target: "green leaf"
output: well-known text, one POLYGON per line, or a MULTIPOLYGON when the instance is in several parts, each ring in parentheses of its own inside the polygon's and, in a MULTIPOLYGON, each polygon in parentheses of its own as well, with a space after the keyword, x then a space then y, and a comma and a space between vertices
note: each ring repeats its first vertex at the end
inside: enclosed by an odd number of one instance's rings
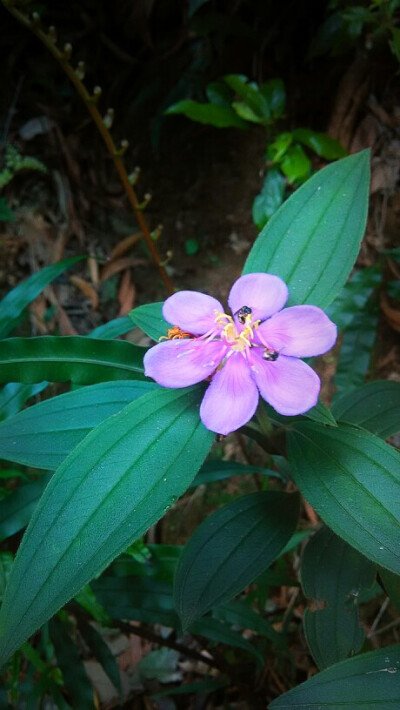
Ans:
POLYGON ((0 338, 6 338, 18 323, 23 312, 28 305, 40 294, 42 290, 65 270, 85 257, 79 256, 63 260, 42 269, 21 283, 9 292, 0 303, 0 338))
POLYGON ((334 395, 333 399, 358 387, 363 384, 367 375, 370 365, 373 347, 376 337, 378 322, 378 314, 375 302, 369 303, 367 307, 356 315, 351 323, 347 328, 344 334, 334 381, 336 391, 334 395))
POLYGON ((270 110, 272 118, 275 120, 282 117, 285 108, 286 98, 286 93, 284 84, 281 79, 272 79, 260 85, 260 91, 267 100, 270 110))
POLYGON ((100 424, 73 450, 54 475, 40 501, 18 552, 0 615, 0 657, 5 659, 40 626, 130 544, 155 523, 187 488, 204 459, 213 441, 213 433, 205 429, 199 419, 198 409, 203 390, 196 388, 178 390, 158 389, 131 403, 117 414, 100 424))
POLYGON ((95 710, 94 697, 94 692, 75 644, 72 640, 67 630, 67 624, 62 622, 59 618, 54 618, 50 624, 50 635, 54 648, 57 662, 62 671, 64 684, 72 701, 72 705, 80 710, 95 710))
POLYGON ((261 467, 229 461, 216 461, 212 460, 205 463, 191 484, 192 487, 226 479, 238 475, 250 475, 254 474, 276 478, 280 480, 284 480, 282 476, 275 471, 261 467))
POLYGON ((380 283, 382 279, 382 275, 380 266, 373 266, 356 271, 350 278, 334 301, 326 310, 328 315, 337 325, 340 331, 346 329, 353 321, 356 316, 364 309, 374 290, 380 283))
POLYGON ((288 436, 288 456, 292 469, 292 477, 305 497, 325 522, 334 532, 367 557, 380 565, 398 573, 400 569, 400 479, 399 456, 395 450, 380 439, 365 431, 343 424, 335 428, 309 422, 297 422, 288 436))
POLYGON ((369 188, 369 151, 363 151, 328 166, 313 176, 286 201, 270 220, 257 239, 245 263, 244 273, 258 272, 262 271, 280 276, 288 285, 290 293, 289 305, 308 303, 324 308, 334 299, 344 284, 355 261, 364 232, 366 222, 369 188))
POLYGON ((154 382, 132 381, 118 381, 97 384, 58 396, 38 403, 0 424, 0 458, 13 461, 40 469, 55 470, 88 433, 106 419, 117 413, 132 401, 158 388, 154 382))
POLYGON ((264 120, 254 112, 251 107, 247 105, 244 101, 233 101, 232 105, 238 116, 244 120, 254 123, 261 124, 264 120))
POLYGON ((315 610, 305 609, 304 624, 306 639, 318 667, 322 669, 355 654, 362 646, 365 635, 359 623, 358 608, 358 599, 361 589, 371 587, 376 577, 376 566, 338 537, 326 527, 322 527, 309 541, 304 551, 301 569, 301 578, 304 595, 309 599, 314 600, 315 610))
POLYGON ((228 625, 208 616, 206 616, 191 624, 189 631, 194 634, 199 634, 218 643, 226 644, 228 647, 239 648, 255 657, 261 669, 265 660, 261 652, 238 633, 230 628, 228 625))
MULTIPOLYGON (((151 624, 160 623, 171 628, 179 629, 179 619, 174 607, 172 592, 172 587, 170 583, 153 577, 136 577, 124 578, 105 575, 91 584, 96 596, 112 618, 120 618, 131 619, 151 624)), ((206 617, 190 625, 190 632, 223 644, 239 648, 254 656, 262 663, 262 657, 258 650, 254 647, 239 634, 231 629, 230 626, 210 617, 206 617)))
POLYGON ((126 316, 114 319, 104 324, 99 326, 85 336, 88 338, 107 339, 112 339, 125 334, 133 330, 132 322, 129 316, 126 316))
POLYGON ((12 552, 6 551, 0 551, 0 602, 2 602, 14 560, 12 552))
POLYGON ((0 421, 8 418, 19 412, 25 402, 30 398, 44 390, 48 383, 44 382, 33 385, 28 385, 19 383, 9 382, 0 391, 0 421))
POLYGON ((233 501, 207 518, 195 532, 185 547, 179 561, 175 577, 174 597, 177 610, 184 628, 186 628, 214 607, 232 598, 261 573, 278 555, 290 538, 296 526, 299 513, 299 501, 297 496, 275 491, 253 493, 233 501))
POLYGON ((248 124, 241 119, 231 107, 210 103, 202 103, 192 100, 182 100, 168 108, 165 112, 167 115, 182 114, 194 121, 220 128, 232 127, 246 129, 248 124))
POLYGON ((281 634, 274 630, 271 624, 258 613, 253 610, 249 605, 242 601, 235 600, 217 607, 213 612, 213 617, 219 620, 229 623, 234 626, 244 629, 251 629, 255 631, 260 635, 270 640, 276 645, 281 647, 285 645, 285 637, 281 634))
POLYGON ((360 426, 374 434, 385 439, 400 431, 400 383, 395 381, 375 381, 366 384, 336 400, 332 408, 332 413, 339 420, 360 426))
POLYGON ((13 221, 15 220, 15 216, 13 211, 9 208, 5 199, 4 198, 0 198, 0 222, 3 221, 13 221))
POLYGON ((0 342, 0 382, 16 381, 23 383, 41 382, 45 380, 60 382, 70 381, 79 385, 96 383, 104 381, 130 379, 143 380, 143 356, 147 349, 122 341, 107 341, 87 338, 80 336, 42 336, 30 338, 12 338, 0 342))
POLYGON ((118 692, 120 697, 122 697, 121 679, 117 662, 115 657, 109 647, 95 627, 80 618, 79 623, 79 630, 85 642, 94 656, 98 661, 118 692))
POLYGON ((96 597, 112 619, 129 619, 151 624, 160 623, 171 628, 177 628, 179 623, 178 618, 173 605, 172 586, 170 582, 151 577, 140 576, 116 577, 106 574, 90 583, 96 597))
POLYGON ((266 174, 260 194, 255 197, 252 208, 252 216, 254 222, 259 229, 262 229, 268 221, 281 205, 283 201, 286 183, 282 173, 276 168, 270 168, 266 174))
POLYGON ((298 128, 293 131, 293 135, 294 139, 312 150, 320 156, 328 160, 335 160, 346 156, 347 152, 338 141, 323 133, 321 133, 304 128, 298 128))
POLYGON ((289 184, 292 184, 299 180, 304 180, 309 176, 311 169, 311 162, 300 145, 296 144, 289 147, 289 148, 283 157, 280 161, 280 167, 282 171, 287 177, 289 184))
POLYGON ((269 710, 343 710, 393 710, 400 702, 400 687, 398 675, 400 671, 400 644, 363 654, 336 664, 320 673, 284 694, 269 704, 269 710))
POLYGON ((227 86, 225 82, 221 81, 216 81, 208 84, 205 89, 208 100, 212 103, 217 105, 230 107, 232 102, 232 93, 231 89, 227 86))
POLYGON ((182 679, 182 672, 179 671, 178 664, 180 654, 175 650, 164 647, 163 648, 153 651, 142 657, 136 667, 138 673, 140 678, 149 679, 155 679, 162 683, 170 683, 178 681, 182 679))
POLYGON ((51 476, 45 475, 35 481, 22 484, 0 502, 0 540, 3 540, 13 535, 26 527, 51 476))
POLYGON ((223 77, 225 81, 228 85, 237 95, 241 97, 251 110, 255 114, 268 121, 271 119, 271 112, 269 104, 267 100, 256 83, 250 82, 246 76, 237 74, 231 74, 223 77))
POLYGON ((282 159, 291 145, 293 140, 292 132, 283 132, 278 135, 273 142, 268 144, 267 147, 266 156, 267 160, 271 160, 276 163, 279 163, 282 159))
POLYGON ((389 597, 391 602, 400 610, 400 575, 391 572, 385 569, 381 568, 378 570, 381 583, 383 586, 386 593, 389 597))
POLYGON ((175 324, 170 324, 163 318, 162 311, 163 302, 157 302, 140 306, 130 311, 129 316, 133 323, 154 340, 157 341, 162 337, 166 337, 168 329, 175 324))

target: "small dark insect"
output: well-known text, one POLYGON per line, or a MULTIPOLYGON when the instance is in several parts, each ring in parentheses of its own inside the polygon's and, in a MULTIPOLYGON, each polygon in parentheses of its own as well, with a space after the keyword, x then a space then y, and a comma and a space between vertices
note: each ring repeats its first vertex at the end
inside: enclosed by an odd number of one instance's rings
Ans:
POLYGON ((269 348, 265 348, 262 355, 263 359, 267 360, 268 361, 272 361, 272 362, 277 360, 279 356, 279 352, 271 349, 269 348))
POLYGON ((252 312, 251 308, 247 306, 243 306, 234 314, 237 315, 239 321, 243 326, 246 322, 246 319, 249 314, 250 316, 252 312))
POLYGON ((216 443, 219 443, 223 441, 225 437, 224 435, 220 434, 216 434, 215 439, 216 443))

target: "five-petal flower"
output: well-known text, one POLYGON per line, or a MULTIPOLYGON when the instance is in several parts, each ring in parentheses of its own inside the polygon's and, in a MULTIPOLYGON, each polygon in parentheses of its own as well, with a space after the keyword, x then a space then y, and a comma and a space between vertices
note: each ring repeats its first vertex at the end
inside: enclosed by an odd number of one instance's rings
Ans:
POLYGON ((219 300, 199 292, 181 291, 168 298, 163 305, 163 318, 176 327, 169 334, 171 338, 157 344, 146 353, 144 360, 145 374, 164 387, 177 388, 189 386, 204 380, 210 380, 200 408, 200 416, 205 426, 212 431, 225 435, 239 428, 251 419, 257 407, 259 394, 281 415, 303 414, 317 403, 321 382, 315 371, 299 358, 323 354, 333 346, 337 337, 336 327, 321 309, 315 306, 301 305, 282 309, 288 298, 288 287, 278 276, 262 273, 253 273, 242 276, 233 284, 228 300, 233 316, 225 314, 219 300))

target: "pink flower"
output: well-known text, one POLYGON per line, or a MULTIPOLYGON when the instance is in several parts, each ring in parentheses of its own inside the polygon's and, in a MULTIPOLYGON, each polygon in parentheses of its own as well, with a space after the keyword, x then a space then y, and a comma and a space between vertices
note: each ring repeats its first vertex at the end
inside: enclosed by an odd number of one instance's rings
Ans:
POLYGON ((200 416, 205 426, 212 431, 225 435, 237 429, 249 421, 256 411, 259 394, 279 413, 288 416, 304 413, 317 403, 321 382, 314 370, 298 358, 323 354, 333 346, 336 340, 336 327, 320 308, 306 305, 294 306, 281 311, 288 298, 288 287, 279 277, 263 273, 253 273, 242 276, 233 284, 228 300, 233 315, 227 315, 218 300, 202 293, 193 291, 181 291, 168 298, 163 305, 163 317, 175 327, 168 332, 168 338, 151 348, 144 357, 145 374, 164 387, 181 388, 206 380, 211 380, 200 407, 200 416))

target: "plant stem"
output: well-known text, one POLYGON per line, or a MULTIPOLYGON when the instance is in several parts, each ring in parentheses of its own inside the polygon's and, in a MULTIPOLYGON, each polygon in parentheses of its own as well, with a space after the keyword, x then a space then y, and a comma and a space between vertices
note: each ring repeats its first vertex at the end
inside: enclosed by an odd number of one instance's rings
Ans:
POLYGON ((99 132, 113 161, 124 189, 149 249, 150 253, 169 294, 174 293, 174 287, 164 267, 153 239, 141 206, 127 173, 122 157, 122 151, 118 150, 110 133, 97 107, 96 101, 98 97, 90 95, 78 74, 69 62, 69 56, 67 52, 61 50, 57 47, 55 38, 45 32, 40 25, 40 21, 32 20, 14 6, 13 0, 1 0, 6 9, 22 24, 33 32, 47 48, 62 67, 79 95, 83 101, 99 132))

